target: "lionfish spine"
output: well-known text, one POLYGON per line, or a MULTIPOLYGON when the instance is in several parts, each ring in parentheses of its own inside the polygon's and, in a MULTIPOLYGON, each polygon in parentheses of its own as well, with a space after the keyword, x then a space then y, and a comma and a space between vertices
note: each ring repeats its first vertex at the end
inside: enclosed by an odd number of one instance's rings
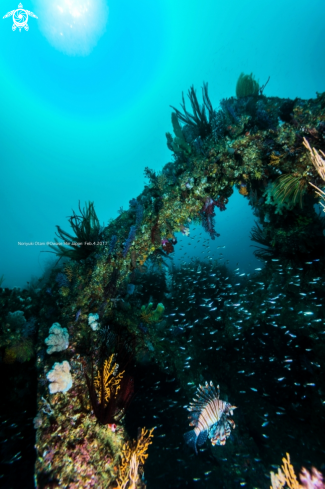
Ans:
POLYGON ((211 401, 203 408, 199 417, 198 420, 197 428, 198 428, 200 432, 208 429, 214 424, 218 422, 220 418, 220 410, 219 401, 220 400, 216 399, 212 401, 211 401))

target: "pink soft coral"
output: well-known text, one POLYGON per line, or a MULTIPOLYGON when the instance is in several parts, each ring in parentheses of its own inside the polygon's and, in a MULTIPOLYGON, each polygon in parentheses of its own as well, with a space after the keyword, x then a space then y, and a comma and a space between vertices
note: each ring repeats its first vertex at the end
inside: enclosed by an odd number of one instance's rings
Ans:
POLYGON ((304 468, 303 467, 299 478, 303 488, 306 489, 325 489, 325 485, 323 481, 323 476, 318 470, 313 467, 311 471, 311 473, 304 468))

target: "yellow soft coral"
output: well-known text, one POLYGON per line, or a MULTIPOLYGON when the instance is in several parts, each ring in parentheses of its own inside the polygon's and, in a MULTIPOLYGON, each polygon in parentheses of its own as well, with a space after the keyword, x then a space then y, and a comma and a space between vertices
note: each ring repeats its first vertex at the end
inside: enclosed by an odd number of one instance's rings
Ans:
POLYGON ((316 487, 320 489, 325 489, 325 485, 323 481, 323 475, 313 467, 310 474, 305 468, 302 468, 300 475, 300 481, 302 485, 298 482, 294 469, 290 461, 290 457, 287 452, 286 457, 282 459, 283 463, 282 467, 278 469, 278 474, 271 472, 271 484, 270 489, 281 489, 285 487, 292 489, 306 489, 310 487, 316 487))
POLYGON ((94 380, 94 384, 99 400, 103 399, 102 398, 102 388, 104 400, 107 404, 113 394, 115 397, 120 388, 120 384, 123 377, 124 371, 117 374, 118 369, 119 365, 117 363, 113 363, 114 358, 114 354, 109 357, 109 359, 105 361, 103 367, 101 371, 99 369, 97 376, 94 380))
POLYGON ((287 458, 282 459, 283 464, 281 468, 279 468, 277 474, 271 472, 271 480, 272 486, 270 486, 270 489, 280 489, 286 486, 291 489, 297 489, 301 488, 300 484, 299 484, 292 465, 290 461, 290 457, 288 453, 286 454, 287 458))
POLYGON ((141 472, 143 466, 148 456, 147 451, 149 446, 152 442, 153 433, 154 427, 150 431, 145 428, 143 428, 139 434, 137 440, 125 443, 122 450, 121 462, 119 470, 119 475, 117 479, 118 485, 116 489, 135 489, 140 479, 139 468, 141 472))

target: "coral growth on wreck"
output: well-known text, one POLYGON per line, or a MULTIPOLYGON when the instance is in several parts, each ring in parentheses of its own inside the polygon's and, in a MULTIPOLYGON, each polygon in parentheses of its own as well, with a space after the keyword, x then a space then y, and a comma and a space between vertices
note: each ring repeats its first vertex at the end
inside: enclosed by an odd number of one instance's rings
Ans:
MULTIPOLYGON (((145 168, 148 181, 140 195, 130 201, 129 209, 121 211, 118 217, 101 228, 92 202, 70 217, 71 235, 58 227, 59 240, 76 244, 54 247, 58 257, 69 259, 60 272, 54 271, 42 295, 41 324, 36 347, 39 383, 36 445, 37 449, 36 471, 38 480, 64 487, 85 487, 130 489, 144 486, 143 467, 152 438, 152 431, 142 430, 137 440, 129 443, 125 420, 127 410, 136 419, 140 412, 131 405, 135 383, 144 381, 139 372, 160 371, 166 378, 164 390, 171 386, 165 401, 169 403, 159 414, 183 404, 193 386, 206 378, 208 364, 213 372, 217 371, 225 385, 237 384, 230 394, 245 393, 242 410, 256 408, 251 396, 258 390, 264 403, 265 383, 255 375, 254 384, 248 385, 248 376, 255 374, 255 365, 248 374, 248 357, 242 350, 245 343, 256 364, 270 358, 268 340, 275 358, 282 344, 292 353, 290 342, 297 338, 305 345, 304 323, 295 324, 294 317, 303 318, 294 300, 288 317, 284 317, 284 295, 294 294, 294 266, 313 263, 321 277, 325 245, 324 220, 315 211, 314 189, 308 182, 319 188, 324 184, 317 164, 324 155, 324 94, 307 101, 266 97, 253 75, 241 75, 236 86, 236 96, 223 100, 218 108, 214 108, 208 94, 208 84, 203 84, 201 104, 194 86, 188 91, 189 107, 182 96, 181 110, 173 108, 172 121, 173 135, 167 132, 167 144, 172 153, 170 162, 159 172, 145 168), (251 237, 258 245, 256 255, 265 262, 270 276, 278 277, 275 267, 281 257, 285 262, 280 281, 274 280, 267 289, 265 276, 258 284, 250 276, 239 278, 215 262, 206 264, 194 261, 177 269, 171 266, 173 253, 177 247, 177 232, 188 236, 190 224, 202 226, 209 240, 218 236, 218 209, 225 212, 235 187, 249 203, 257 219, 251 237), (55 332, 48 329, 54 320, 65 326, 65 346, 69 338, 69 348, 60 348, 55 332), (53 358, 45 354, 44 341, 59 361, 53 365, 53 358), (271 344, 270 328, 277 328, 275 342, 271 344), (235 362, 236 372, 230 370, 235 362)), ((209 426, 214 460, 221 450, 245 452, 253 437, 262 445, 255 415, 239 418, 240 429, 231 431, 234 425, 227 412, 209 426), (251 423, 244 443, 244 422, 251 423)), ((31 340, 32 334, 23 336, 24 322, 21 314, 17 314, 16 323, 8 315, 2 323, 4 359, 8 364, 21 357, 17 352, 25 338, 31 340)), ((247 455, 244 467, 234 462, 232 475, 236 481, 254 465, 247 455)), ((313 471, 300 477, 301 485, 318 477, 313 471)), ((309 313, 322 322, 321 309, 315 307, 309 313)), ((321 338, 318 321, 312 324, 314 337, 321 338)), ((306 278, 301 294, 309 293, 311 278, 306 278)), ((267 360, 274 369, 284 367, 280 361, 267 360)), ((304 361, 316 376, 316 367, 303 358, 296 363, 304 361)), ((158 391, 160 380, 145 388, 158 391)), ((288 387, 276 395, 282 399, 287 395, 288 387)), ((173 423, 173 414, 168 419, 168 425, 173 423)), ((277 379, 284 377, 277 370, 277 379)))
POLYGON ((150 431, 144 428, 139 431, 137 440, 134 440, 130 442, 126 442, 123 447, 121 457, 121 462, 117 479, 117 489, 137 489, 143 470, 143 466, 148 456, 147 449, 152 442, 154 427, 150 431))

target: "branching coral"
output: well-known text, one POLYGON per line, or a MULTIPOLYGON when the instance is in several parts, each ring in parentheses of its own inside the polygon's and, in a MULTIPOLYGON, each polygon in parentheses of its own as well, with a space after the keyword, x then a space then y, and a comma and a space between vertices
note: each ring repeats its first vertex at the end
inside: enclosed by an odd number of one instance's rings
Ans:
POLYGON ((91 402, 95 414, 100 423, 105 424, 110 424, 120 420, 124 415, 126 409, 133 395, 133 380, 129 377, 124 375, 125 371, 118 373, 119 365, 114 362, 114 354, 112 354, 104 363, 94 379, 85 374, 91 402))
POLYGON ((116 396, 120 388, 120 384, 123 377, 124 371, 117 374, 119 365, 117 363, 113 363, 114 355, 111 355, 108 360, 105 360, 102 370, 99 370, 97 376, 94 380, 94 385, 97 392, 97 396, 101 403, 108 403, 112 396, 116 396))
POLYGON ((311 148, 309 143, 307 139, 304 137, 303 139, 303 143, 305 147, 309 152, 310 158, 315 168, 322 179, 325 183, 325 155, 320 149, 319 153, 315 148, 311 148))
POLYGON ((121 462, 119 470, 119 475, 117 481, 117 489, 135 489, 140 479, 140 473, 143 469, 142 468, 148 456, 147 450, 152 441, 154 427, 150 431, 144 428, 139 432, 137 440, 125 443, 122 450, 121 462))
POLYGON ((299 477, 302 484, 299 484, 293 467, 290 461, 290 457, 288 453, 286 454, 287 458, 282 459, 283 463, 282 467, 278 469, 278 471, 276 474, 272 472, 270 473, 271 477, 271 484, 270 489, 281 489, 285 487, 292 489, 324 489, 325 487, 322 474, 314 468, 312 468, 312 475, 303 467, 299 477))
MULTIPOLYGON (((311 148, 306 138, 304 138, 303 145, 307 148, 309 152, 310 158, 313 164, 319 175, 325 183, 325 154, 321 151, 317 152, 316 148, 311 148)), ((324 213, 325 211, 325 204, 324 206, 325 198, 325 194, 320 188, 313 184, 314 183, 309 182, 311 186, 313 186, 316 190, 316 194, 321 198, 322 202, 319 202, 323 208, 324 213)))

